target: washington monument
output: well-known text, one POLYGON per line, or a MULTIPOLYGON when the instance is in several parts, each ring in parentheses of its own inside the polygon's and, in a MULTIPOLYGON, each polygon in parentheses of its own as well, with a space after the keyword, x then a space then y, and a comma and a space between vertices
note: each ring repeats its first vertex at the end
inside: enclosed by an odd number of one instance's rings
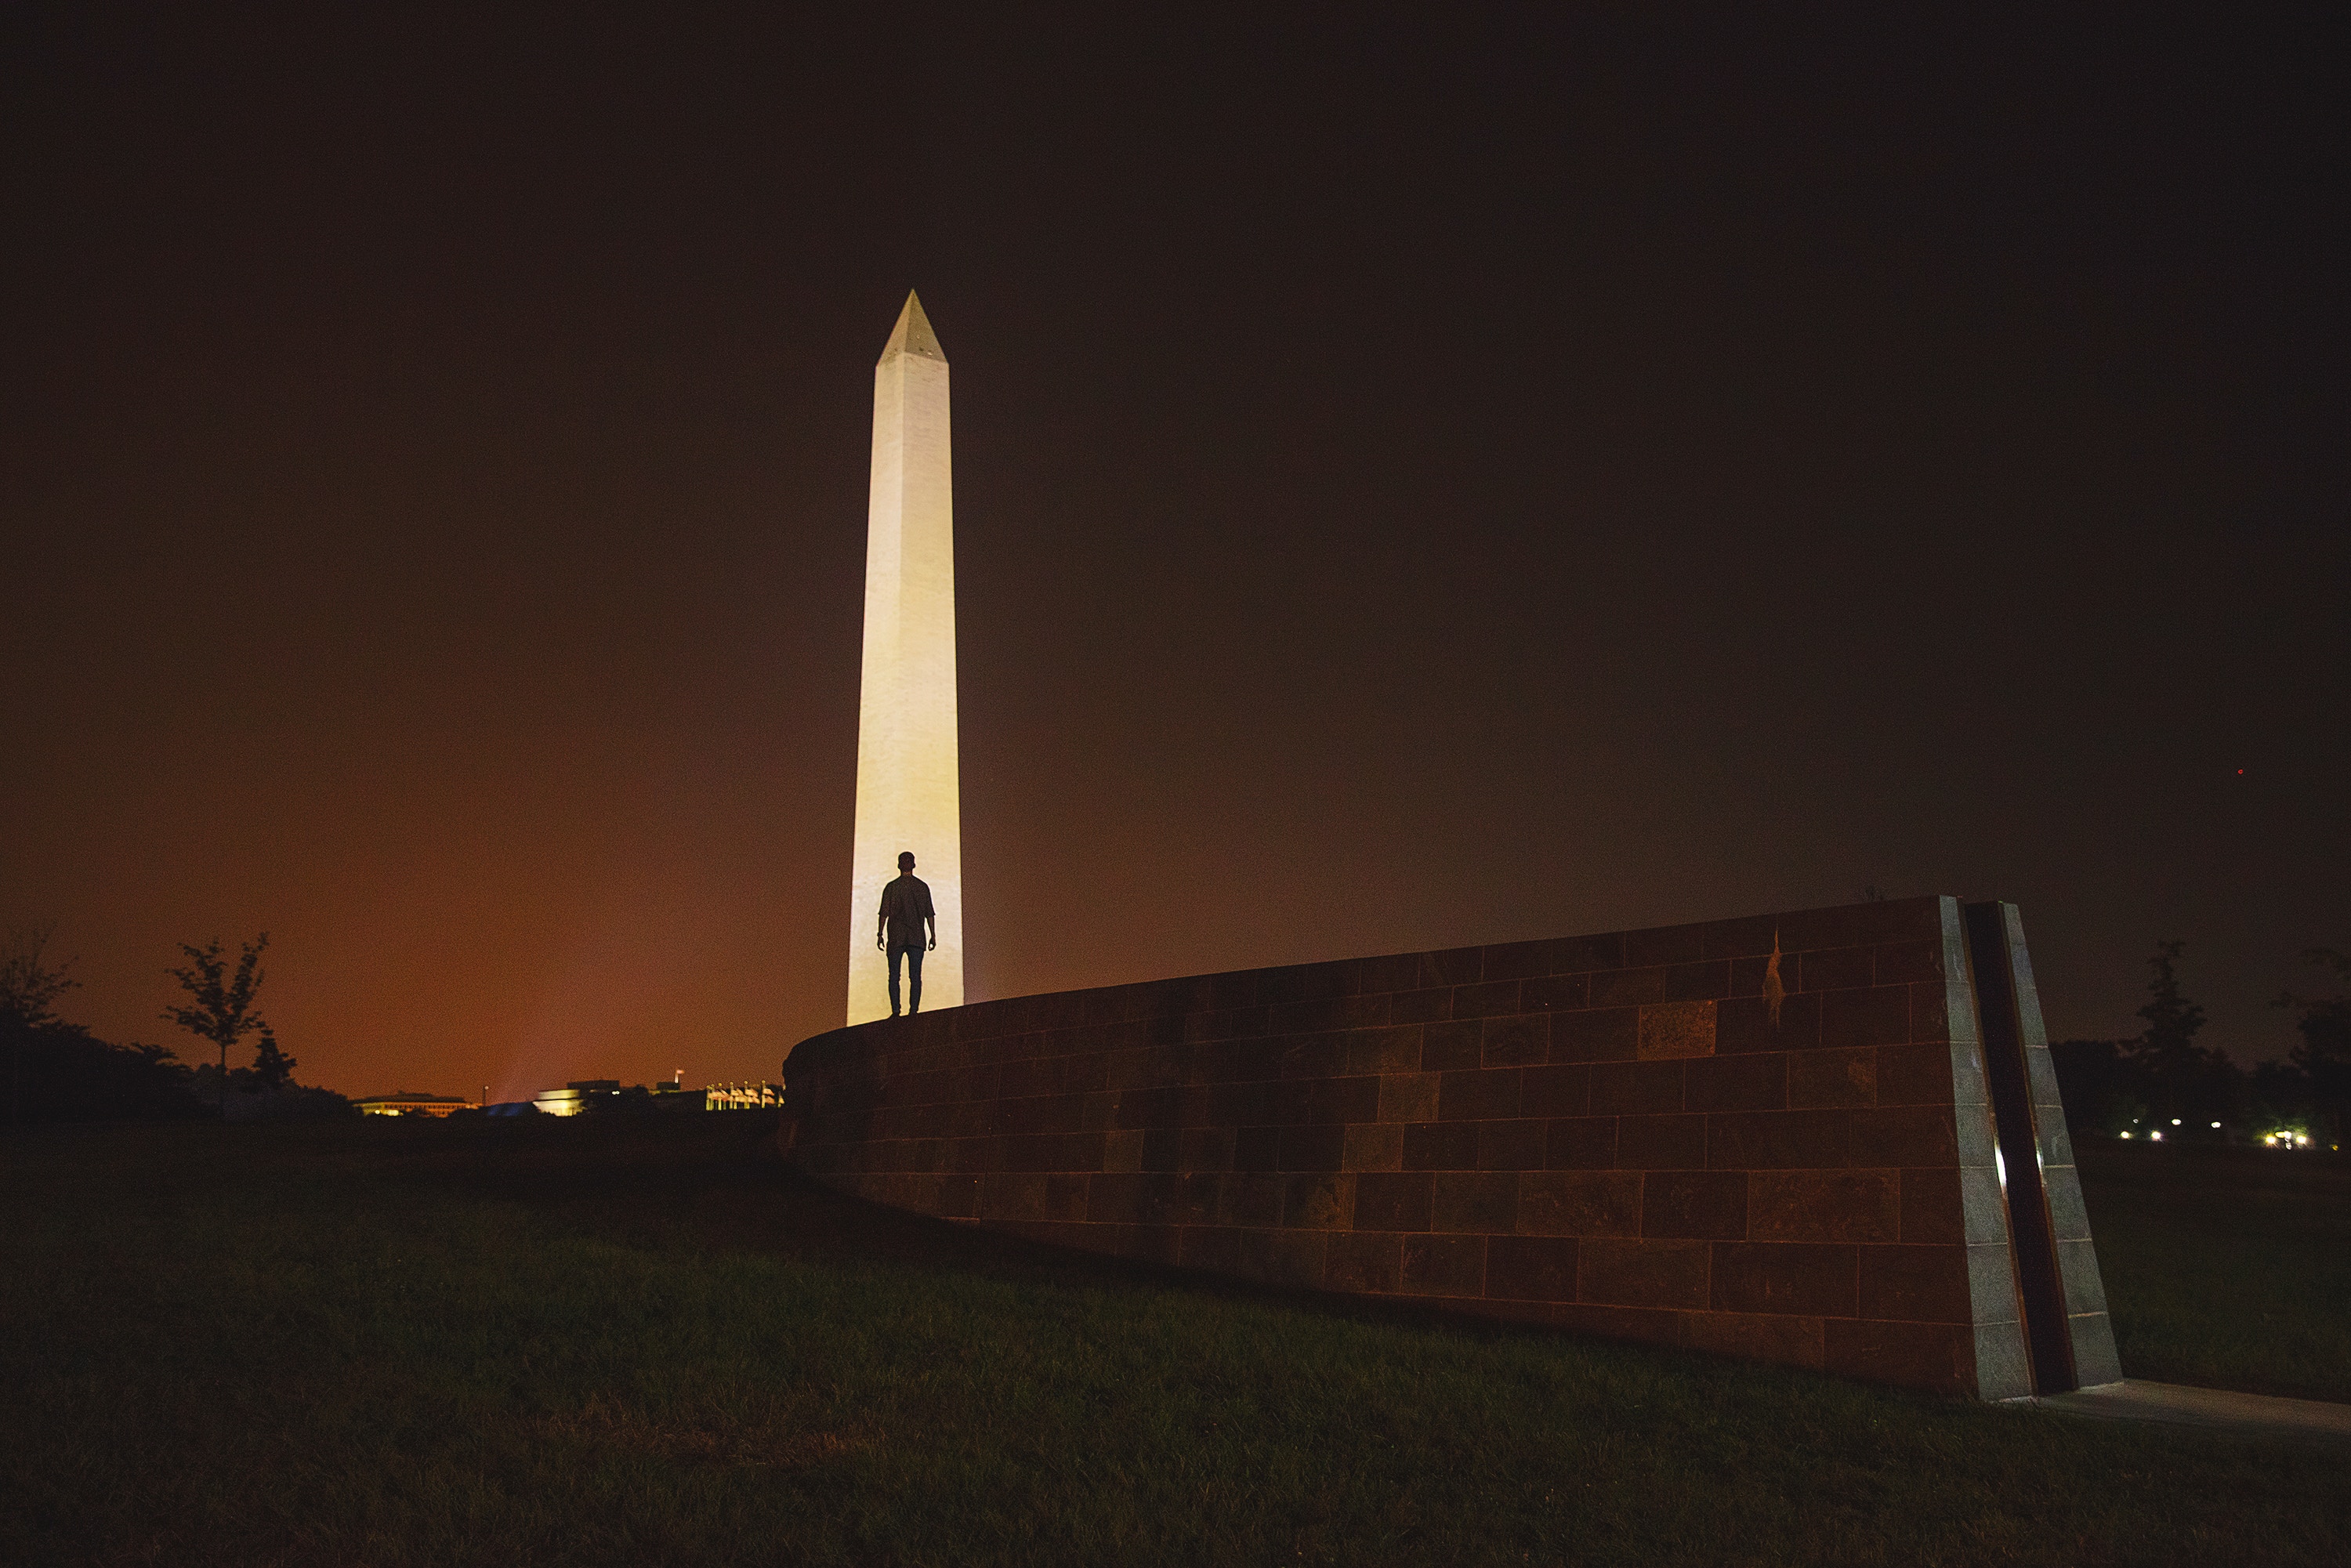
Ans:
POLYGON ((918 300, 911 292, 875 370, 847 1010, 848 1024, 889 1017, 885 953, 875 944, 883 886, 896 874, 901 852, 915 855, 935 906, 936 944, 921 970, 922 998, 926 1009, 959 1006, 964 1000, 963 944, 948 364, 918 300))

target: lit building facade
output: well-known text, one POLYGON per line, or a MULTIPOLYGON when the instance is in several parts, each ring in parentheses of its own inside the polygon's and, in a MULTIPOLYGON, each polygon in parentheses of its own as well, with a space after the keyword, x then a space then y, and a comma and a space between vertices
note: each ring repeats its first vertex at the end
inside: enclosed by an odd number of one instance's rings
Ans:
POLYGON ((357 1100, 352 1103, 360 1113, 371 1115, 444 1117, 457 1111, 477 1109, 479 1103, 461 1098, 402 1092, 397 1093, 357 1100))

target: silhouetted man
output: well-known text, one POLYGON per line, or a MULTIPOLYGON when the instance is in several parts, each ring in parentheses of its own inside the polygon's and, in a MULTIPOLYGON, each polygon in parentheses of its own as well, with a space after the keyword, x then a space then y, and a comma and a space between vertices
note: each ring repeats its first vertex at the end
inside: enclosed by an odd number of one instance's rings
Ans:
POLYGON ((900 958, 904 955, 909 981, 907 1013, 919 1011, 922 990, 922 968, 925 951, 936 946, 936 919, 929 886, 913 874, 915 860, 912 852, 902 852, 897 859, 901 875, 883 889, 877 930, 877 946, 886 950, 888 964, 888 991, 892 1017, 901 1016, 900 958))

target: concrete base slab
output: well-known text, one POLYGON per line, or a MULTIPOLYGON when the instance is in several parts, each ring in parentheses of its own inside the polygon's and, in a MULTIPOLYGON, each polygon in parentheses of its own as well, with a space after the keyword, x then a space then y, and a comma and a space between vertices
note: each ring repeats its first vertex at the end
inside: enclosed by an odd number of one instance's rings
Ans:
POLYGON ((2266 1396, 2131 1379, 2030 1401, 2057 1413, 2103 1419, 2161 1422, 2250 1434, 2351 1441, 2351 1405, 2266 1396))

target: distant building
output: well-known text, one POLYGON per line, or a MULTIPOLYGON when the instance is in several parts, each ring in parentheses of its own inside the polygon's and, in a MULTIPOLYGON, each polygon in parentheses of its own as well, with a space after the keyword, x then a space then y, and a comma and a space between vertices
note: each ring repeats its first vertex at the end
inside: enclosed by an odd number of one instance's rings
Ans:
POLYGON ((405 1092, 392 1094, 356 1100, 352 1103, 360 1113, 371 1115, 444 1117, 456 1111, 476 1109, 476 1103, 461 1098, 405 1092))
POLYGON ((711 1110, 772 1108, 781 1105, 783 1087, 780 1083, 756 1082, 711 1085, 701 1089, 687 1089, 676 1082, 623 1088, 617 1080, 574 1081, 562 1088, 541 1092, 532 1103, 539 1113, 559 1116, 578 1115, 591 1111, 656 1111, 667 1113, 711 1110))
POLYGON ((570 1116, 582 1113, 599 1098, 617 1095, 622 1089, 618 1080, 571 1081, 565 1087, 541 1092, 535 1099, 536 1107, 543 1113, 559 1116, 570 1116))

